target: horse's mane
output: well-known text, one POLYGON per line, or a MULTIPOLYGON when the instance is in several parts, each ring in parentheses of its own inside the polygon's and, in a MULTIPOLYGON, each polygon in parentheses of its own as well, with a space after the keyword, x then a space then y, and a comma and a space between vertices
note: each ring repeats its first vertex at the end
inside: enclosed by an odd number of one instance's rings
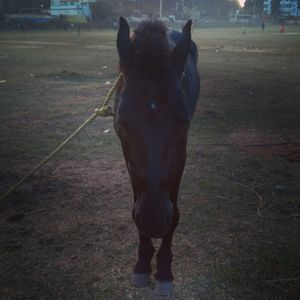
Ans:
POLYGON ((167 36, 167 28, 162 22, 158 21, 153 22, 149 21, 144 21, 146 22, 142 22, 134 32, 131 38, 132 42, 133 54, 133 60, 134 66, 141 72, 145 73, 149 75, 151 74, 156 75, 162 72, 165 67, 168 60, 168 55, 170 51, 167 36))

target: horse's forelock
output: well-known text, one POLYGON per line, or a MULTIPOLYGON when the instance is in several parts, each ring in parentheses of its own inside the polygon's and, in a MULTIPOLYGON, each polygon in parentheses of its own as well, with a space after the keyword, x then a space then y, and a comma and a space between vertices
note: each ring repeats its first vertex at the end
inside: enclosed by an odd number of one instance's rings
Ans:
POLYGON ((160 21, 156 21, 152 22, 153 21, 145 21, 141 23, 140 23, 138 27, 136 28, 134 32, 137 34, 141 34, 143 36, 151 37, 163 39, 166 37, 167 28, 164 23, 160 21))
POLYGON ((160 70, 166 63, 166 58, 169 53, 169 46, 167 38, 167 27, 161 22, 158 21, 154 22, 146 21, 141 23, 137 29, 136 29, 131 37, 132 41, 134 62, 136 67, 142 67, 144 72, 152 72, 156 70, 160 70))

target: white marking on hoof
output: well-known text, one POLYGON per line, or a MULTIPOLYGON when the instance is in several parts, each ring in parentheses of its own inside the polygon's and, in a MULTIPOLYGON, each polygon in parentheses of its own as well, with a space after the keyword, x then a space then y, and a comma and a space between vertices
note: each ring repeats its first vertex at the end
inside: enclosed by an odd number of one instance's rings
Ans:
POLYGON ((150 281, 150 273, 134 273, 133 278, 133 284, 137 287, 144 287, 148 285, 150 281))
POLYGON ((155 296, 164 296, 168 297, 172 295, 171 294, 173 290, 173 286, 174 286, 172 281, 156 281, 154 291, 155 296))

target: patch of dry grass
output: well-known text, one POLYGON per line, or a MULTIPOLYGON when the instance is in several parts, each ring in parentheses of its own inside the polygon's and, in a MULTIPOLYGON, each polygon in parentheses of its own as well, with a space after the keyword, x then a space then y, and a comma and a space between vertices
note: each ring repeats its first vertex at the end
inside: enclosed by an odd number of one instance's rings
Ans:
MULTIPOLYGON (((180 202, 181 220, 174 238, 174 262, 175 288, 173 299, 284 299, 298 296, 300 260, 299 225, 299 114, 299 93, 300 37, 296 35, 276 36, 277 28, 270 28, 262 35, 259 28, 249 28, 245 38, 240 28, 224 29, 195 29, 193 35, 199 47, 199 65, 202 78, 202 89, 199 104, 189 133, 188 158, 181 189, 180 202), (251 146, 284 143, 280 146, 251 146)), ((138 290, 131 286, 131 276, 137 250, 137 234, 131 218, 132 193, 118 140, 113 132, 112 119, 97 120, 58 156, 8 199, 0 204, 0 296, 4 298, 20 298, 147 299, 153 299, 152 287, 138 290)), ((1 192, 56 146, 92 112, 107 88, 104 82, 115 79, 117 69, 114 31, 82 31, 79 41, 74 32, 38 32, 29 32, 24 36, 17 33, 0 33, 0 80, 8 80, 0 85, 1 107, 0 158, 1 192)), ((290 26, 287 30, 296 32, 299 28, 290 26)))

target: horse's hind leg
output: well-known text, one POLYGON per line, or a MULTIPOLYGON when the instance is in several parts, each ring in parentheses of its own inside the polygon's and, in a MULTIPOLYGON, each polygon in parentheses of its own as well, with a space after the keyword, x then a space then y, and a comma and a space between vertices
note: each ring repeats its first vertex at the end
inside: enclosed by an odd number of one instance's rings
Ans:
POLYGON ((178 208, 175 205, 174 210, 173 222, 168 234, 162 239, 162 243, 157 255, 157 273, 155 274, 156 280, 155 288, 154 293, 158 296, 169 296, 173 289, 173 277, 171 269, 172 259, 172 250, 171 252, 172 240, 173 234, 178 224, 179 218, 178 208))
POLYGON ((150 238, 146 238, 140 235, 140 240, 138 254, 138 260, 135 266, 134 271, 133 281, 134 285, 138 287, 142 287, 147 286, 150 280, 150 274, 152 270, 151 267, 151 260, 153 256, 155 250, 153 246, 150 238))

